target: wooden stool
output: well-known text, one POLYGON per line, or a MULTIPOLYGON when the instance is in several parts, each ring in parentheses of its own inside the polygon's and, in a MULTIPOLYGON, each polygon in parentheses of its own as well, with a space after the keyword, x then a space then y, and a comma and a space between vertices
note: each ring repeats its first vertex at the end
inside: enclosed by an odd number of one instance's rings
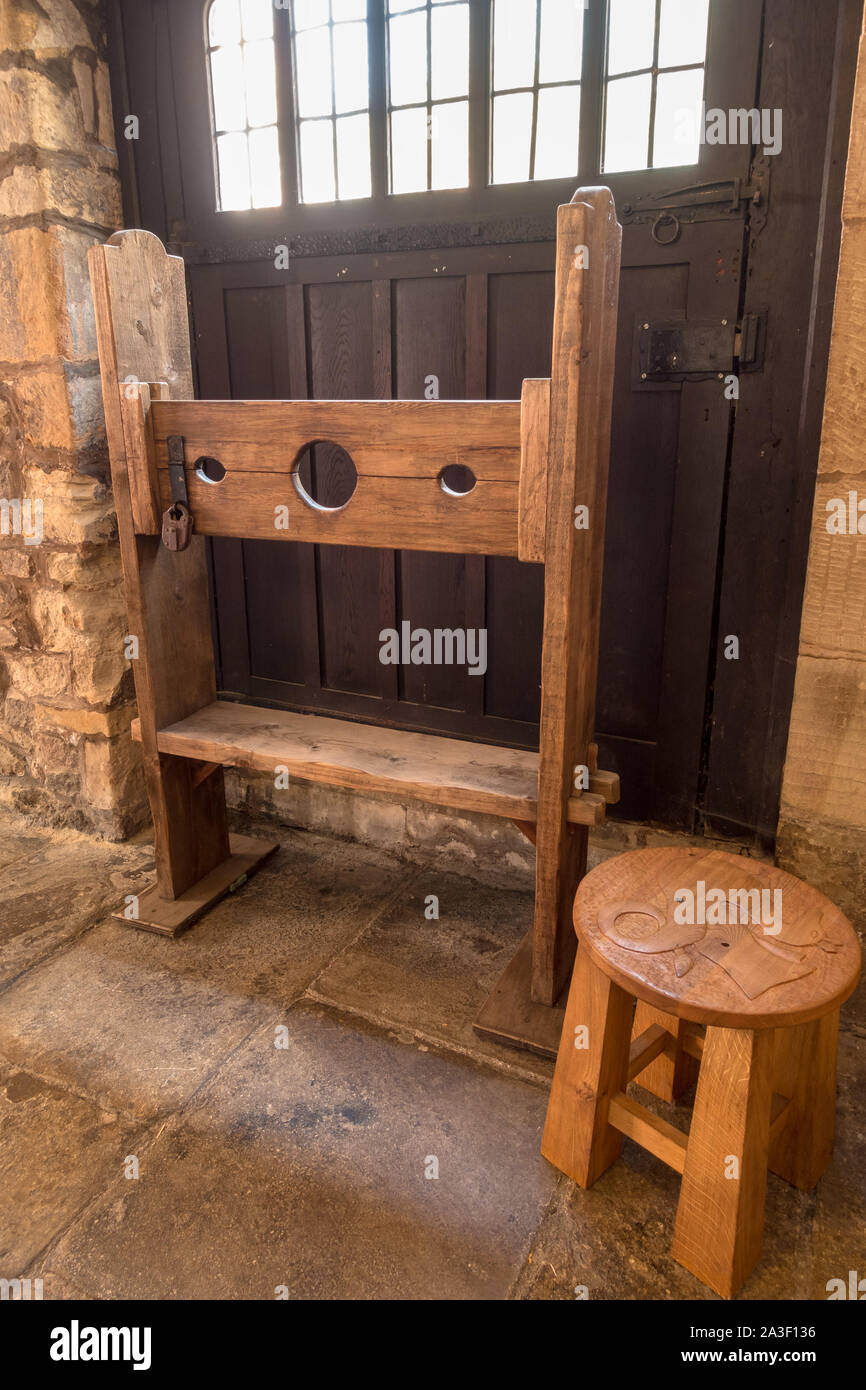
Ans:
POLYGON ((839 1008, 856 987, 860 971, 860 945, 848 920, 820 892, 766 863, 703 849, 660 849, 629 853, 605 862, 585 877, 575 897, 574 918, 579 944, 542 1143, 544 1157, 582 1186, 589 1187, 618 1157, 626 1134, 683 1175, 671 1253, 680 1263, 725 1298, 733 1295, 745 1281, 761 1254, 767 1168, 803 1190, 813 1188, 829 1163, 833 1146, 839 1008), (668 1101, 686 1088, 700 1068, 690 1132, 687 1136, 625 1094, 632 1079, 668 1101))

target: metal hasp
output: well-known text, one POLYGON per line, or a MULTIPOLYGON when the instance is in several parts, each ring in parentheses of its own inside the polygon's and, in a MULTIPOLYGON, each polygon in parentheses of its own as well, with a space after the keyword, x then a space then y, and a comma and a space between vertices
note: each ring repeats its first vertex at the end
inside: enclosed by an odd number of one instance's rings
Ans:
POLYGON ((637 323, 634 362, 635 386, 657 383, 674 383, 695 377, 724 376, 737 371, 755 371, 761 366, 766 332, 766 315, 747 315, 741 324, 713 319, 671 320, 637 323))
POLYGON ((168 436, 167 441, 169 463, 168 468, 172 500, 172 504, 162 516, 162 542, 169 550, 175 552, 183 551, 188 547, 193 530, 194 522, 189 505, 184 463, 184 442, 182 436, 168 436))

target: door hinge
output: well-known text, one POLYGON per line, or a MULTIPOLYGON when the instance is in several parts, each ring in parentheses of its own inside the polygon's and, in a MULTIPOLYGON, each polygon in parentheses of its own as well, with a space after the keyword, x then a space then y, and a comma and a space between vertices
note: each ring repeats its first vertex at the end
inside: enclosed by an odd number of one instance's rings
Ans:
POLYGON ((763 364, 767 317, 765 313, 745 315, 742 320, 690 319, 646 321, 638 318, 636 322, 633 361, 633 387, 637 389, 717 376, 722 379, 732 374, 759 370, 763 364))
POLYGON ((672 244, 678 237, 681 224, 748 215, 753 231, 759 231, 766 220, 770 188, 770 166, 768 157, 761 155, 754 160, 748 181, 738 178, 692 184, 657 195, 649 195, 621 205, 619 211, 622 224, 651 224, 655 239, 662 244, 672 244))

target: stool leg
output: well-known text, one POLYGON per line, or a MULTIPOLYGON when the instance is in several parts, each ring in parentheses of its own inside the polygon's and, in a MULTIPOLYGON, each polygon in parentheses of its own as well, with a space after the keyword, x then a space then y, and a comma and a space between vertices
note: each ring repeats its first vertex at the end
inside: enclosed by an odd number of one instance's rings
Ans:
POLYGON ((708 1027, 683 1173, 672 1251, 674 1258, 723 1297, 731 1297, 743 1284, 761 1254, 767 1174, 774 1040, 772 1030, 736 1030, 708 1027))
POLYGON ((789 1109, 770 1148, 769 1165, 770 1170, 801 1190, 811 1190, 825 1171, 832 1156, 834 1141, 839 1010, 812 1022, 776 1031, 775 1091, 790 1098, 789 1109))
POLYGON ((636 1083, 657 1097, 669 1103, 677 1099, 688 1090, 697 1077, 699 1068, 698 1059, 683 1050, 682 1041, 688 1025, 683 1021, 654 1007, 639 999, 637 1003, 632 1036, 636 1038, 654 1024, 664 1027, 676 1040, 676 1050, 673 1056, 662 1053, 649 1064, 635 1079, 636 1083))
POLYGON ((609 1098, 626 1087, 633 999, 594 965, 587 950, 579 947, 569 994, 542 1143, 543 1156, 583 1187, 590 1187, 621 1153, 623 1135, 607 1123, 609 1098))

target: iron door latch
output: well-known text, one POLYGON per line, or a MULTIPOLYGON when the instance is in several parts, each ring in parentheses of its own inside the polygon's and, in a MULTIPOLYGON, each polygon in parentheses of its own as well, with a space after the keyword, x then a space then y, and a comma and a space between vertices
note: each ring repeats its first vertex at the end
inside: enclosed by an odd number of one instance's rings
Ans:
POLYGON ((635 388, 672 384, 715 376, 723 378, 731 374, 758 370, 763 366, 767 313, 746 315, 740 324, 733 320, 691 319, 646 321, 636 320, 633 362, 633 384, 635 388))

